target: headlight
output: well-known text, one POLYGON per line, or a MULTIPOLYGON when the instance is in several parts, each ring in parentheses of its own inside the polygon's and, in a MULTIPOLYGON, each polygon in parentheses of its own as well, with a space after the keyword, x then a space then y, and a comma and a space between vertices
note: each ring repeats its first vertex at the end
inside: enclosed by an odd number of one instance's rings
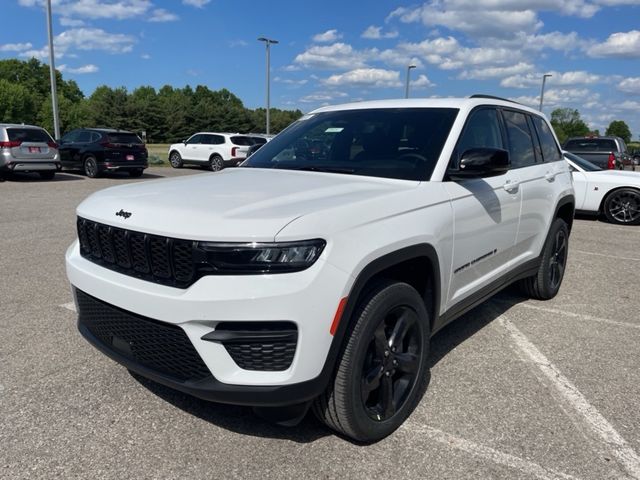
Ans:
POLYGON ((225 243, 199 242, 198 247, 205 255, 204 262, 210 266, 215 274, 245 274, 268 273, 284 273, 301 271, 313 265, 323 251, 326 241, 319 239, 295 242, 277 243, 225 243))

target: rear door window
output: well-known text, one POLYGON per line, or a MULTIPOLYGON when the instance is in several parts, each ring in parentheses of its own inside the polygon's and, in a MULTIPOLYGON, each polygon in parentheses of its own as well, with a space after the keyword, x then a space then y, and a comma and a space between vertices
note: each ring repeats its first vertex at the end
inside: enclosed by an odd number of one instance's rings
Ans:
POLYGON ((37 128, 7 128, 8 140, 11 141, 32 142, 37 143, 43 143, 52 142, 53 140, 45 130, 37 128))
POLYGON ((87 143, 91 142, 91 132, 89 131, 81 131, 76 141, 79 143, 87 143))
POLYGON ((537 132, 541 147, 543 159, 544 162, 550 162, 562 160, 562 156, 554 137, 547 123, 541 118, 536 116, 532 116, 533 123, 537 132))
POLYGON ((520 168, 536 164, 536 158, 532 136, 525 114, 510 110, 503 110, 503 116, 507 133, 509 140, 509 147, 511 163, 512 168, 520 168))

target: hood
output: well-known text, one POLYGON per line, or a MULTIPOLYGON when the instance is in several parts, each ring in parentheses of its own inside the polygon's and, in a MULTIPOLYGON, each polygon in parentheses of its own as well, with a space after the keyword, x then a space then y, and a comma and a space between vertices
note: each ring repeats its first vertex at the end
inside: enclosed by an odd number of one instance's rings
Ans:
POLYGON ((415 182, 349 175, 269 169, 237 168, 214 172, 112 187, 93 194, 80 204, 77 210, 79 216, 102 223, 132 230, 184 239, 218 241, 273 241, 278 232, 295 219, 305 215, 388 195, 401 191, 414 189, 420 182, 415 182))

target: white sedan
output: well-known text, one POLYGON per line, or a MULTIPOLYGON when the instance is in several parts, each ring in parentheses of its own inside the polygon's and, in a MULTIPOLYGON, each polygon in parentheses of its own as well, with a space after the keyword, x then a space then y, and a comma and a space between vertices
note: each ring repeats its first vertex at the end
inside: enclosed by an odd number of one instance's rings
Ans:
POLYGON ((603 213, 610 222, 618 224, 635 225, 640 223, 640 172, 636 172, 616 170, 604 170, 590 162, 574 154, 564 151, 564 156, 570 166, 573 176, 576 201, 576 211, 597 214, 603 213))

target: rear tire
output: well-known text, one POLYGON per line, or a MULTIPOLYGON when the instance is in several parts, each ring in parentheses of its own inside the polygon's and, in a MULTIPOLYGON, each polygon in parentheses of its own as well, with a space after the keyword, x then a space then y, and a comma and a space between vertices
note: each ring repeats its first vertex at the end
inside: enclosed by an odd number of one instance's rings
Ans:
POLYGON ((210 169, 215 172, 222 170, 224 167, 224 163, 222 158, 218 155, 213 155, 210 159, 209 161, 210 169))
POLYGON ((141 168, 136 168, 138 169, 133 169, 129 170, 129 175, 134 178, 140 177, 143 175, 143 171, 145 171, 141 168))
POLYGON ((623 188, 611 192, 605 199, 603 207, 604 213, 608 221, 615 224, 628 225, 635 225, 640 224, 640 191, 630 188, 623 188))
POLYGON ((542 300, 547 300, 555 297, 559 290, 564 276, 568 254, 568 246, 569 234, 567 225, 564 220, 557 218, 553 222, 549 231, 543 247, 541 263, 536 274, 530 277, 524 279, 519 282, 520 288, 524 294, 532 298, 542 300))
POLYGON ((39 176, 44 180, 50 180, 54 179, 56 172, 54 171, 42 171, 44 172, 39 172, 39 176))
POLYGON ((355 323, 348 334, 344 348, 338 362, 336 371, 325 392, 315 399, 312 408, 315 415, 329 427, 344 435, 361 442, 374 442, 387 436, 397 429, 413 411, 425 392, 429 380, 427 359, 429 348, 430 331, 429 316, 422 299, 416 290, 406 283, 384 282, 373 289, 358 305, 354 313, 355 323))
POLYGON ((88 156, 84 161, 83 166, 84 172, 87 177, 92 178, 96 178, 99 176, 99 172, 97 164, 96 158, 92 156, 88 156))

